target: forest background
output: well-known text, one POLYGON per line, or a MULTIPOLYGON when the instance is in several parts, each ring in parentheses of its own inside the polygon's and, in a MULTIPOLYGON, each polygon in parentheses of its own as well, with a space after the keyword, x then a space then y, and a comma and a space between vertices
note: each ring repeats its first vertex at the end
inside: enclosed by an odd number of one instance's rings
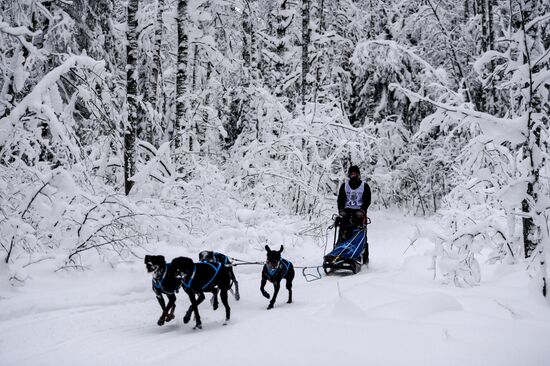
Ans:
POLYGON ((418 229, 417 237, 429 238, 434 244, 434 260, 448 281, 464 287, 481 282, 477 256, 484 251, 490 263, 524 263, 543 296, 547 296, 548 260, 550 256, 550 173, 549 168, 550 0, 384 0, 227 1, 223 0, 2 0, 0 7, 0 241, 4 274, 13 285, 25 282, 25 271, 41 262, 56 271, 91 268, 96 261, 117 262, 134 257, 134 249, 163 241, 185 243, 232 215, 225 208, 262 209, 309 218, 310 224, 301 234, 321 236, 335 211, 335 195, 349 164, 359 164, 373 191, 373 209, 399 210, 414 215, 434 216, 440 224, 436 227, 418 229))

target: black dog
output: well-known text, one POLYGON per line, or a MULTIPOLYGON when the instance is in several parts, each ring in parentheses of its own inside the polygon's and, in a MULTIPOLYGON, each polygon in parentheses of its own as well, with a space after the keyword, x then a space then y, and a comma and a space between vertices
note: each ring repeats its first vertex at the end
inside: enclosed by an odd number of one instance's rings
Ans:
POLYGON ((231 288, 230 290, 234 295, 236 301, 240 301, 240 296, 239 291, 238 282, 234 273, 230 259, 225 255, 221 253, 212 251, 201 251, 199 254, 199 261, 202 262, 216 263, 220 263, 227 267, 232 283, 231 286, 232 287, 234 283, 235 291, 234 294, 231 288))
MULTIPOLYGON (((195 327, 201 329, 202 325, 198 309, 198 305, 205 299, 204 292, 220 292, 220 296, 226 312, 226 317, 224 325, 230 320, 230 310, 227 292, 229 291, 231 280, 227 267, 219 263, 210 263, 206 262, 200 263, 194 263, 191 258, 183 257, 177 257, 172 260, 171 265, 168 270, 167 277, 180 279, 182 287, 189 297, 191 304, 183 319, 185 324, 189 323, 192 313, 194 312, 196 324, 195 327), (198 294, 198 299, 194 296, 198 294)), ((217 303, 214 303, 214 309, 217 309, 217 303)))
POLYGON ((261 285, 260 289, 263 296, 269 299, 270 295, 264 289, 265 285, 268 280, 274 285, 274 293, 267 309, 272 309, 275 303, 280 287, 281 280, 286 278, 286 288, 289 292, 289 295, 287 303, 292 303, 292 282, 295 275, 294 267, 291 262, 280 257, 283 250, 282 244, 280 251, 272 251, 267 244, 265 248, 267 252, 267 259, 266 263, 263 267, 261 285))
POLYGON ((167 276, 171 264, 166 263, 164 256, 160 255, 146 255, 144 261, 148 272, 153 274, 152 284, 152 288, 162 309, 162 313, 156 324, 160 326, 174 319, 175 304, 176 298, 175 294, 181 285, 181 281, 174 277, 174 278, 167 276), (168 303, 166 306, 163 294, 166 295, 168 299, 168 303))

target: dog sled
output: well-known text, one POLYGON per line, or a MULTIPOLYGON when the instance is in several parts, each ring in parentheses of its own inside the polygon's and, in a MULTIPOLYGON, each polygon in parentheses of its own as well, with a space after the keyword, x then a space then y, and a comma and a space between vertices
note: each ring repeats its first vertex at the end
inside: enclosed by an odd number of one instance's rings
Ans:
POLYGON ((341 218, 337 217, 334 224, 335 232, 335 237, 332 251, 323 257, 323 269, 327 275, 338 270, 349 270, 354 274, 358 273, 361 269, 363 264, 368 264, 368 255, 367 224, 371 222, 368 218, 366 223, 349 227, 346 234, 337 242, 337 231, 343 230, 341 218))

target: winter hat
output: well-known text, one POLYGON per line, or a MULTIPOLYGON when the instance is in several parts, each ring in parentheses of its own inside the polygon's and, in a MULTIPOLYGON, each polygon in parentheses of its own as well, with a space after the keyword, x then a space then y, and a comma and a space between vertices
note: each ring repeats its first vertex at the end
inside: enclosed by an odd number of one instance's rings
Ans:
POLYGON ((352 175, 350 174, 354 172, 357 173, 360 177, 360 170, 358 166, 354 165, 353 165, 349 167, 348 172, 348 176, 352 175))

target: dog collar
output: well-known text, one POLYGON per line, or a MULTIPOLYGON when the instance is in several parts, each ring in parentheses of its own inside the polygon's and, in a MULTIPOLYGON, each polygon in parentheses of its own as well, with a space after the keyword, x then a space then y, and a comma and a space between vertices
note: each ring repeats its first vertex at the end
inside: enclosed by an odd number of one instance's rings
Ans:
POLYGON ((274 277, 276 275, 280 268, 282 259, 281 260, 280 259, 276 268, 271 269, 269 265, 268 264, 267 269, 269 276, 274 277))
POLYGON ((281 269, 281 264, 283 265, 285 270, 283 275, 280 277, 284 277, 288 272, 290 266, 290 262, 286 260, 283 258, 281 258, 277 267, 274 269, 273 270, 269 269, 269 266, 267 267, 268 273, 269 276, 273 278, 274 277, 278 274, 280 269, 281 269))

